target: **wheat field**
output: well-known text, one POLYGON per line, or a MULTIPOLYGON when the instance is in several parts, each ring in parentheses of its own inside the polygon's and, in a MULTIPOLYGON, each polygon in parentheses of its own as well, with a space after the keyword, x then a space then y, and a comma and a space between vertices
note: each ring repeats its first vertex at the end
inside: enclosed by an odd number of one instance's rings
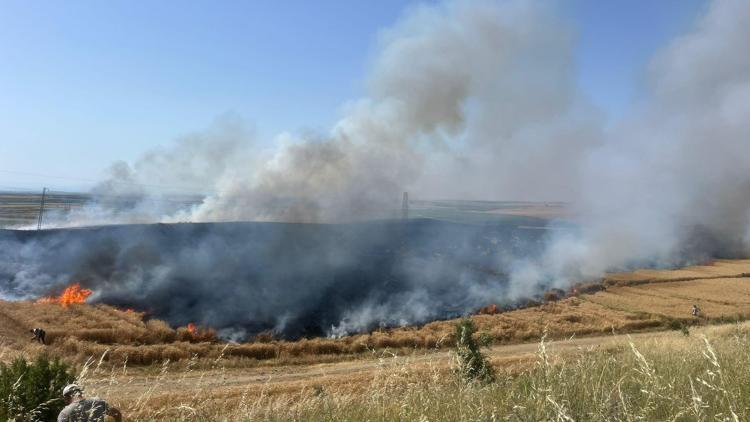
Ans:
POLYGON ((516 310, 472 317, 478 329, 477 336, 495 344, 487 352, 494 367, 502 374, 498 383, 488 386, 464 385, 450 371, 455 321, 436 321, 420 327, 394 328, 340 338, 319 338, 283 342, 266 333, 247 343, 231 344, 220 341, 206 328, 195 333, 140 314, 105 305, 76 304, 66 307, 51 303, 0 302, 0 362, 20 355, 30 359, 41 353, 59 356, 76 365, 89 392, 109 399, 126 411, 130 420, 510 420, 602 420, 662 419, 667 415, 690 419, 747 417, 743 393, 747 380, 748 324, 719 324, 744 320, 750 311, 750 261, 723 261, 675 270, 652 270, 608 275, 600 283, 576 286, 564 297, 516 310), (30 341, 30 328, 39 326, 47 329, 49 344, 45 346, 30 341), (690 314, 691 305, 698 304, 704 313, 696 318, 690 314), (544 336, 549 354, 538 352, 538 341, 544 336), (718 381, 717 364, 732 374, 718 381), (641 333, 628 340, 623 333, 641 333))
MULTIPOLYGON (((187 421, 354 421, 457 421, 532 420, 590 421, 609 420, 720 420, 737 421, 750 419, 750 324, 743 323, 696 328, 687 336, 676 331, 637 337, 622 336, 603 338, 597 343, 570 348, 559 348, 543 339, 529 351, 490 359, 499 375, 497 382, 487 385, 465 382, 453 373, 454 364, 450 354, 399 357, 380 355, 372 369, 306 378, 298 384, 291 382, 280 390, 263 383, 237 383, 234 371, 222 367, 222 359, 216 360, 213 370, 197 370, 193 373, 164 364, 145 381, 126 367, 112 369, 93 360, 79 381, 93 394, 109 397, 134 421, 182 420, 187 421)), ((501 349, 514 346, 501 346, 488 352, 492 358, 501 349)))
MULTIPOLYGON (((106 305, 75 304, 65 308, 53 303, 0 302, 0 353, 7 359, 19 354, 30 356, 44 351, 81 363, 93 356, 101 356, 106 351, 105 360, 114 364, 147 365, 159 364, 167 359, 173 362, 198 358, 207 361, 220 357, 236 360, 235 366, 249 366, 359 359, 378 351, 400 354, 444 348, 452 344, 455 321, 436 321, 422 326, 387 329, 335 339, 320 338, 285 341, 275 339, 268 333, 257 336, 255 341, 242 344, 225 344, 217 340, 213 331, 206 328, 192 334, 184 327, 171 327, 163 321, 148 318, 137 312, 128 312, 106 305), (47 332, 50 345, 46 347, 30 342, 28 329, 42 326, 47 332)), ((745 320, 750 311, 750 264, 750 260, 721 260, 707 265, 671 270, 641 270, 630 273, 609 274, 593 290, 590 284, 576 286, 564 297, 516 310, 489 315, 473 315, 481 336, 488 337, 497 345, 536 341, 545 331, 551 339, 579 336, 654 330, 691 325, 745 320), (692 304, 698 304, 702 310, 700 318, 690 315, 692 304)))

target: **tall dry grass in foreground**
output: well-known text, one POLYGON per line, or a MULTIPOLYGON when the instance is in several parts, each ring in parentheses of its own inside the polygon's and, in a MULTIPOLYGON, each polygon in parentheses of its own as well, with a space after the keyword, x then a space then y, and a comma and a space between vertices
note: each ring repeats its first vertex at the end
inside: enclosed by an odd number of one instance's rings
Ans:
POLYGON ((163 366, 161 376, 136 399, 119 404, 130 420, 240 421, 446 421, 545 420, 571 421, 634 420, 656 421, 671 420, 750 420, 750 324, 702 328, 685 337, 673 332, 642 342, 624 342, 594 350, 581 350, 563 355, 551 354, 542 340, 534 363, 514 372, 497 367, 497 381, 488 385, 466 383, 439 365, 423 364, 421 368, 401 360, 399 365, 389 365, 385 358, 381 368, 368 382, 364 391, 349 387, 331 388, 311 384, 294 393, 270 396, 262 392, 220 395, 221 391, 198 391, 193 397, 172 398, 158 395, 159 386, 166 382, 179 382, 180 374, 170 375, 168 365, 163 366))

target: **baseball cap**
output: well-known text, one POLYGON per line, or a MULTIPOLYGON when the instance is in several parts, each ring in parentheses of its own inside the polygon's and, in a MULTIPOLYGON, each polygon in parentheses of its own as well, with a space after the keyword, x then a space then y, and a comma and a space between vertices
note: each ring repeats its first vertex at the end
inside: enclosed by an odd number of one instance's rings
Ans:
POLYGON ((68 396, 72 395, 76 393, 81 393, 82 391, 81 387, 76 384, 70 384, 63 388, 63 396, 68 396))

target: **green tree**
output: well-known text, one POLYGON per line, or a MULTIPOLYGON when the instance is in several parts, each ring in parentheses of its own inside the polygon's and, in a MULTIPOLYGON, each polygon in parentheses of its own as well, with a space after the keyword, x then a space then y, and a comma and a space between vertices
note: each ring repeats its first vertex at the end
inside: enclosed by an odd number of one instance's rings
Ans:
POLYGON ((467 381, 493 382, 495 378, 494 370, 480 350, 480 347, 473 337, 476 330, 474 323, 470 318, 465 318, 456 324, 456 352, 458 360, 458 373, 467 381))
POLYGON ((51 360, 47 355, 41 355, 32 363, 28 363, 24 358, 17 358, 9 365, 0 362, 0 420, 7 421, 55 421, 57 415, 64 405, 62 398, 62 391, 64 387, 75 379, 74 372, 70 367, 58 358, 51 360))

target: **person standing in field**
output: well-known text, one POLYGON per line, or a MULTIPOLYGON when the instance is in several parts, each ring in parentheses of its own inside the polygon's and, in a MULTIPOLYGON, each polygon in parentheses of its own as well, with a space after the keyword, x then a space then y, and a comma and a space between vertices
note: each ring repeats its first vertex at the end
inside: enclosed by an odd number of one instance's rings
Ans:
POLYGON ((122 417, 121 412, 115 407, 109 406, 107 402, 98 398, 85 398, 81 387, 76 384, 70 384, 63 389, 63 395, 66 405, 58 415, 57 422, 105 422, 105 416, 112 416, 116 422, 122 422, 122 417))
POLYGON ((697 305, 694 304, 692 308, 692 315, 696 317, 700 316, 700 310, 697 305))

